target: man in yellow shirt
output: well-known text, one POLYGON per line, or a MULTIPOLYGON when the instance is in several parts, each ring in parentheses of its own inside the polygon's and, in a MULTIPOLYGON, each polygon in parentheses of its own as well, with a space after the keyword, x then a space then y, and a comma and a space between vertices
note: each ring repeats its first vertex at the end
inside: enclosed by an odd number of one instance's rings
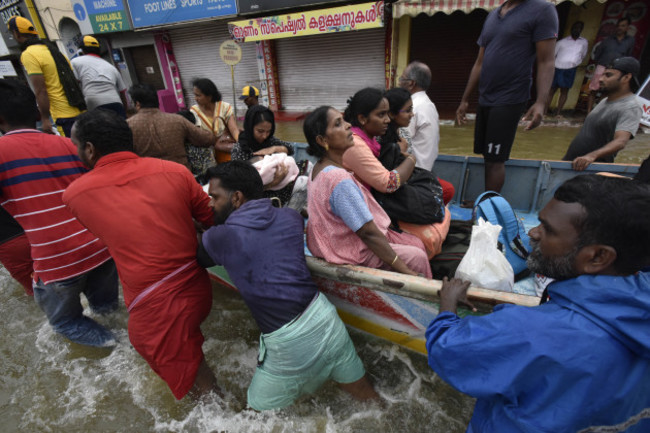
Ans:
POLYGON ((42 131, 52 133, 51 116, 64 135, 68 137, 75 119, 85 108, 83 96, 67 59, 64 55, 59 52, 55 45, 40 39, 34 26, 28 19, 18 16, 14 16, 7 21, 8 28, 14 38, 22 47, 21 62, 27 72, 29 80, 34 91, 41 116, 42 131))

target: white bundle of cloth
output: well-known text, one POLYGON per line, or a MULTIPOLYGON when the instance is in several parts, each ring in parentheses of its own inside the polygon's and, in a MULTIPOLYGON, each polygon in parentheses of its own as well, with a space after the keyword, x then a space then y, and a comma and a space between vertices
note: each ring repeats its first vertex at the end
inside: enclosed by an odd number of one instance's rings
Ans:
POLYGON ((276 191, 282 189, 298 177, 299 170, 294 158, 284 153, 277 153, 270 155, 265 155, 263 159, 253 164, 253 165, 258 171, 265 186, 273 181, 276 171, 281 164, 285 165, 288 169, 288 173, 280 183, 270 189, 276 191))

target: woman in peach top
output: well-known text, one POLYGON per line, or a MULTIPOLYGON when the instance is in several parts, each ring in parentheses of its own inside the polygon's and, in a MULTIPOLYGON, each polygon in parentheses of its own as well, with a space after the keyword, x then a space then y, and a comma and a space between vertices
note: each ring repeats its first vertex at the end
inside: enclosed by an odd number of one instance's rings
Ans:
POLYGON ((313 255, 336 264, 354 264, 377 268, 389 269, 409 275, 421 274, 430 278, 431 270, 422 243, 418 238, 407 233, 398 233, 389 229, 390 219, 375 200, 367 189, 360 185, 348 171, 342 168, 342 154, 353 145, 350 124, 344 121, 341 113, 331 107, 324 106, 318 108, 305 119, 303 129, 309 145, 308 153, 319 158, 310 175, 308 186, 308 204, 307 245, 313 255))
MULTIPOLYGON (((375 137, 385 136, 391 121, 389 102, 383 91, 373 88, 364 88, 356 93, 350 100, 344 115, 345 119, 352 124, 354 146, 346 150, 342 159, 344 168, 352 171, 357 179, 367 187, 382 193, 394 193, 409 180, 415 168, 416 162, 415 156, 402 150, 404 160, 392 170, 386 169, 378 159, 382 147, 375 137)), ((449 212, 444 212, 444 219, 437 223, 422 225, 411 224, 400 221, 395 223, 402 230, 417 236, 425 245, 429 259, 438 254, 448 231, 450 220, 449 212)), ((444 206, 441 195, 440 200, 440 207, 444 206)), ((413 114, 406 113, 408 119, 413 114)))

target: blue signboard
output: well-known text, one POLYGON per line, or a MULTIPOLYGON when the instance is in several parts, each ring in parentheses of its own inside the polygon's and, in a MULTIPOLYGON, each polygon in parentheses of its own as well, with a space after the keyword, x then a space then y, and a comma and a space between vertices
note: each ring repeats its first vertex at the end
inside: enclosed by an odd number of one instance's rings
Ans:
POLYGON ((154 26, 214 17, 233 15, 237 14, 236 0, 128 0, 128 2, 133 24, 135 28, 154 26))

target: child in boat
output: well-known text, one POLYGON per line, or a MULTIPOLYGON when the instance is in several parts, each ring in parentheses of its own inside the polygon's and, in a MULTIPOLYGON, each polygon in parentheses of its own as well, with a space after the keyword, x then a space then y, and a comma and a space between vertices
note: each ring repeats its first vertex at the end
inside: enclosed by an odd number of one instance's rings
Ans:
POLYGON ((273 207, 270 200, 263 198, 263 182, 256 169, 249 164, 239 161, 232 161, 208 170, 211 205, 215 214, 215 226, 204 233, 199 251, 199 261, 203 266, 223 265, 244 299, 261 331, 258 366, 248 390, 248 405, 258 411, 283 408, 290 405, 303 394, 315 392, 326 380, 331 379, 357 399, 364 400, 378 397, 365 375, 365 371, 348 334, 334 307, 323 294, 319 293, 307 267, 304 250, 302 217, 295 210, 273 207))
POLYGON ((304 132, 309 145, 308 153, 319 158, 310 176, 308 187, 308 205, 307 244, 313 255, 336 264, 353 264, 386 269, 410 275, 421 274, 431 279, 431 271, 423 243, 416 237, 407 233, 398 233, 389 229, 390 219, 366 188, 361 185, 348 171, 342 168, 343 153, 354 144, 350 124, 343 119, 341 113, 331 107, 321 106, 305 119, 304 132))

